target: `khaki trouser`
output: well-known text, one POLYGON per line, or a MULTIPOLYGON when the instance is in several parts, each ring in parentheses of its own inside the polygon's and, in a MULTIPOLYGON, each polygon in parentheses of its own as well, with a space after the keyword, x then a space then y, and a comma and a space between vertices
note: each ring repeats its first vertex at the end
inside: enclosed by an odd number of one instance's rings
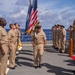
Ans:
POLYGON ((16 51, 18 51, 18 46, 20 42, 21 42, 19 38, 18 38, 16 42, 16 51))
POLYGON ((61 39, 59 39, 58 42, 58 48, 61 49, 61 39))
POLYGON ((59 32, 57 28, 55 36, 56 38, 56 46, 54 47, 58 48, 59 46, 59 32))
POLYGON ((18 51, 18 46, 21 42, 20 36, 17 41, 17 44, 16 51, 18 51))
POLYGON ((54 47, 58 48, 59 47, 59 43, 58 36, 56 36, 56 46, 54 47))
POLYGON ((11 47, 10 54, 9 63, 9 67, 14 67, 15 65, 16 52, 17 46, 17 42, 15 43, 11 43, 11 47))
POLYGON ((75 37, 73 40, 73 44, 74 50, 75 52, 75 37))
POLYGON ((53 38, 53 43, 55 48, 56 43, 55 39, 55 35, 53 38))
POLYGON ((61 43, 61 50, 65 50, 65 43, 67 42, 62 40, 61 43))
POLYGON ((75 31, 74 29, 72 33, 73 43, 73 48, 75 52, 75 31))
POLYGON ((54 36, 56 37, 54 38, 55 44, 55 48, 59 47, 58 46, 58 37, 56 32, 54 36))
POLYGON ((0 75, 5 75, 6 73, 7 64, 8 56, 8 48, 7 44, 3 44, 2 47, 5 53, 5 55, 2 55, 0 51, 0 75))
POLYGON ((42 61, 42 57, 44 52, 44 45, 43 44, 39 44, 38 46, 37 44, 34 50, 34 64, 37 65, 38 65, 38 61, 39 59, 39 63, 40 65, 42 61), (39 54, 39 55, 38 56, 38 54, 39 54))
POLYGON ((56 45, 56 41, 55 30, 53 36, 54 40, 53 38, 54 44, 55 47, 56 45))

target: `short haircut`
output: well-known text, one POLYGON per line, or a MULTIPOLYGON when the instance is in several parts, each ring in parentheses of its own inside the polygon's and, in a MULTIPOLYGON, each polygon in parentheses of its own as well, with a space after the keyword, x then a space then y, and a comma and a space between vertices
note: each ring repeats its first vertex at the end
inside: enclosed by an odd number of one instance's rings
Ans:
POLYGON ((11 24, 9 25, 10 29, 12 25, 13 25, 15 24, 11 24))
POLYGON ((0 25, 4 25, 3 26, 7 24, 6 20, 4 18, 0 18, 0 25))
POLYGON ((14 23, 14 25, 18 24, 19 23, 14 23))

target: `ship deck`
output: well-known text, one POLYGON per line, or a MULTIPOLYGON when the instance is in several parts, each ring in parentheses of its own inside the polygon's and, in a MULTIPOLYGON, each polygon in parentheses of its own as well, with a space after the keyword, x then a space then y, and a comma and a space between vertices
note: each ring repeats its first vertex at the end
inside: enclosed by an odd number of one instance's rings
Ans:
POLYGON ((42 68, 37 68, 36 70, 33 66, 33 48, 30 42, 23 43, 25 42, 21 43, 23 44, 23 47, 19 54, 17 55, 16 60, 16 68, 14 70, 7 68, 7 75, 74 75, 72 71, 75 70, 75 61, 74 61, 70 58, 68 53, 60 53, 52 47, 52 41, 48 41, 47 44, 46 51, 44 52, 42 64, 42 68))

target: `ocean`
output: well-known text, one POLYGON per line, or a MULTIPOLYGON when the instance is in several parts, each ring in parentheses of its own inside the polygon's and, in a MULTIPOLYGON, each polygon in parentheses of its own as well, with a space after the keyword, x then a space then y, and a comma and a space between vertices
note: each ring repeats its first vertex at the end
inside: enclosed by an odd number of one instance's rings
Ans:
MULTIPOLYGON (((52 31, 49 29, 43 29, 46 35, 47 39, 47 41, 53 40, 52 39, 52 31)), ((24 42, 30 42, 31 40, 30 35, 22 35, 21 33, 21 41, 24 42)), ((69 40, 69 34, 67 30, 66 29, 67 34, 66 35, 66 39, 69 40)), ((21 32, 24 32, 26 30, 22 29, 21 28, 21 32)), ((9 30, 10 29, 6 29, 8 33, 9 30)))

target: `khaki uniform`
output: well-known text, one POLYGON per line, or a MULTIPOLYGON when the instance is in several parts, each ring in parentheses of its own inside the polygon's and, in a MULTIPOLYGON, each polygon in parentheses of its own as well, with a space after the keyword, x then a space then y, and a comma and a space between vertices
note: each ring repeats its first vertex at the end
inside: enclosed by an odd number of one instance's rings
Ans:
POLYGON ((54 28, 52 28, 52 32, 53 42, 53 46, 55 47, 54 35, 54 28))
POLYGON ((34 62, 37 66, 38 64, 38 60, 39 58, 39 64, 41 64, 42 58, 44 51, 44 39, 46 42, 46 37, 45 33, 41 30, 40 32, 36 34, 35 39, 35 44, 36 44, 34 52, 34 62), (38 58, 38 53, 39 53, 39 57, 38 58))
POLYGON ((56 48, 59 48, 59 29, 57 27, 56 31, 56 35, 55 33, 56 39, 56 48))
MULTIPOLYGON (((69 31, 69 40, 72 38, 72 40, 74 40, 74 38, 73 38, 73 27, 70 27, 68 30, 69 31)), ((71 42, 69 41, 69 42, 71 42)), ((69 43, 69 44, 71 44, 69 43)), ((70 45, 69 46, 70 47, 70 45)), ((74 48, 74 47, 73 47, 74 48)))
POLYGON ((54 27, 53 31, 53 35, 54 47, 56 46, 56 35, 55 37, 56 31, 54 27))
POLYGON ((65 52, 65 49, 66 37, 64 39, 64 36, 66 36, 66 30, 63 28, 61 32, 61 50, 64 50, 65 52))
POLYGON ((8 39, 10 42, 10 48, 9 46, 10 50, 10 54, 9 63, 9 67, 14 67, 15 65, 15 59, 16 55, 17 43, 18 38, 17 37, 16 30, 11 29, 8 33, 8 39))
POLYGON ((17 29, 15 29, 17 38, 17 49, 15 50, 18 50, 18 46, 21 41, 20 37, 21 35, 19 30, 17 29))
POLYGON ((75 50, 75 29, 73 29, 73 42, 74 52, 75 50))
POLYGON ((60 51, 61 47, 61 29, 58 29, 58 48, 60 51))
POLYGON ((58 44, 57 43, 57 28, 55 26, 54 35, 55 39, 54 37, 55 44, 55 48, 57 48, 58 44))
POLYGON ((0 26, 0 42, 2 45, 2 47, 5 53, 5 55, 2 55, 1 53, 1 49, 0 52, 0 75, 5 75, 6 73, 7 64, 8 56, 8 39, 6 30, 0 26))
POLYGON ((35 50, 36 50, 35 38, 35 34, 34 30, 31 34, 31 41, 33 46, 34 56, 34 65, 36 65, 36 63, 37 63, 35 59, 36 59, 36 55, 35 50), (33 45, 34 43, 35 45, 33 45))

